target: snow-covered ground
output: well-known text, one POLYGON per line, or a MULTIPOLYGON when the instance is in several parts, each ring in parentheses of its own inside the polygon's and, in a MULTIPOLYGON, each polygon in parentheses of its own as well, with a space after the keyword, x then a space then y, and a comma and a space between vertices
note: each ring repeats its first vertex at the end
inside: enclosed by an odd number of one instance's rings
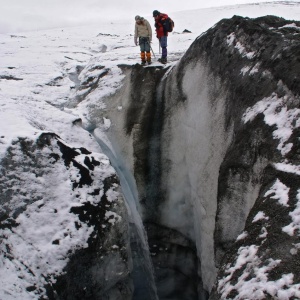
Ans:
MULTIPOLYGON (((117 64, 134 64, 139 61, 139 47, 134 46, 133 40, 134 16, 130 19, 109 23, 102 23, 78 27, 12 34, 0 34, 0 111, 1 115, 0 122, 1 133, 0 140, 0 158, 16 136, 32 136, 43 131, 53 131, 69 142, 82 145, 88 142, 82 137, 74 136, 70 127, 71 121, 77 116, 84 117, 89 111, 87 107, 95 103, 100 107, 102 98, 118 89, 122 83, 123 75, 117 64), (109 73, 101 82, 101 89, 89 97, 88 101, 70 109, 64 109, 74 94, 76 84, 86 79, 83 72, 80 77, 76 79, 76 68, 81 67, 83 68, 88 65, 90 70, 93 65, 109 69, 109 73)), ((273 14, 290 19, 300 20, 300 5, 274 4, 268 3, 257 5, 245 5, 178 12, 171 16, 175 22, 175 30, 169 37, 169 59, 170 63, 176 63, 194 40, 198 36, 221 19, 239 15, 251 17, 273 14), (189 29, 193 33, 182 33, 184 29, 189 29)), ((152 47, 158 59, 159 49, 157 40, 154 35, 152 47)), ((152 23, 152 16, 144 16, 152 23)), ((102 70, 95 68, 94 75, 102 70)))
MULTIPOLYGON (((123 64, 134 64, 139 62, 139 47, 134 46, 133 38, 134 26, 134 15, 131 19, 83 26, 13 34, 0 34, 0 160, 4 157, 7 150, 17 138, 23 137, 34 141, 44 132, 54 132, 66 143, 72 147, 84 147, 93 152, 102 152, 98 144, 84 128, 88 128, 93 110, 105 109, 104 97, 113 93, 121 86, 124 75, 118 65, 123 64), (75 97, 84 94, 87 90, 77 90, 78 84, 83 84, 88 78, 102 73, 106 72, 105 76, 101 79, 99 87, 88 95, 85 100, 79 103, 75 101, 75 97), (83 129, 72 124, 79 116, 83 121, 83 129), (78 77, 78 69, 83 70, 78 77)), ((198 36, 222 18, 229 18, 235 15, 254 17, 272 14, 293 20, 300 20, 300 3, 291 5, 282 2, 275 4, 245 5, 177 12, 171 15, 175 23, 175 30, 169 37, 169 59, 171 66, 176 63, 194 40, 198 36), (186 29, 192 33, 182 33, 186 29)), ((11 286, 15 283, 16 277, 8 272, 13 272, 15 268, 7 268, 7 276, 0 278, 0 297, 2 288, 11 286)), ((25 222, 21 216, 19 222, 23 224, 21 229, 29 234, 34 232, 35 223, 25 222)), ((287 140, 289 132, 281 131, 274 134, 283 142, 287 140)), ((104 118, 99 122, 103 131, 107 130, 110 125, 110 120, 104 118)), ((158 42, 154 35, 152 46, 157 59, 159 57, 158 42)), ((258 112, 260 108, 252 108, 245 117, 246 121, 258 112)), ((21 243, 16 248, 21 254, 24 247, 21 243)), ((284 153, 289 150, 287 145, 279 149, 284 153)), ((260 105, 267 105, 268 99, 264 99, 260 105)), ((3 268, 1 253, 0 248, 0 267, 3 268)), ((42 240, 30 241, 39 245, 42 240)), ((153 24, 152 16, 145 16, 153 24)), ((28 255, 26 260, 35 259, 28 255)), ((61 263, 58 267, 63 268, 65 264, 61 263)), ((269 110, 263 109, 266 115, 269 110)), ((53 273, 60 272, 56 268, 53 273)), ((19 288, 26 288, 20 284, 19 288)), ((287 127, 281 124, 281 128, 287 127)), ((23 237, 26 233, 22 232, 23 237)))

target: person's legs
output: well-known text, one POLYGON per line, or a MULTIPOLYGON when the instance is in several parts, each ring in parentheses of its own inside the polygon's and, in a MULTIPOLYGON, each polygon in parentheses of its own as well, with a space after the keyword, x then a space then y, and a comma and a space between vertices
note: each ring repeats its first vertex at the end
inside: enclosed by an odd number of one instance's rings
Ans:
POLYGON ((149 65, 151 62, 151 56, 150 47, 150 43, 148 39, 147 39, 145 43, 146 59, 149 65))
POLYGON ((151 64, 151 52, 146 52, 146 59, 148 64, 151 64))
POLYGON ((143 53, 142 51, 140 55, 141 57, 141 63, 144 64, 146 63, 146 56, 144 50, 143 53))
POLYGON ((164 36, 160 38, 160 43, 162 50, 161 62, 165 63, 166 61, 167 63, 167 36, 164 36))
POLYGON ((141 59, 141 63, 144 64, 146 63, 145 46, 146 46, 145 44, 145 40, 144 42, 143 38, 139 38, 140 51, 142 52, 140 53, 141 59))

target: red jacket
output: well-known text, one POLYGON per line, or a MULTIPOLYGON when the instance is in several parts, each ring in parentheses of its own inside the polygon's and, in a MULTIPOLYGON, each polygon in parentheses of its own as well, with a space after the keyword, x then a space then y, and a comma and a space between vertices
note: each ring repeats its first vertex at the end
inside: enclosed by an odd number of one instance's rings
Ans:
POLYGON ((156 17, 155 18, 155 22, 156 34, 157 38, 161 38, 163 36, 168 36, 168 32, 165 30, 164 29, 164 25, 163 27, 164 22, 168 17, 168 15, 163 13, 161 13, 156 17))

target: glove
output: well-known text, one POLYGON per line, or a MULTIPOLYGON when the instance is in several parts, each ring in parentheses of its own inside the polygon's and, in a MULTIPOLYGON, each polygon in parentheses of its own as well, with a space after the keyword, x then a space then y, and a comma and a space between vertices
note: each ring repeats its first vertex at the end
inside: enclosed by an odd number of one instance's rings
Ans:
POLYGON ((135 46, 136 45, 137 46, 138 45, 136 36, 134 39, 135 46))

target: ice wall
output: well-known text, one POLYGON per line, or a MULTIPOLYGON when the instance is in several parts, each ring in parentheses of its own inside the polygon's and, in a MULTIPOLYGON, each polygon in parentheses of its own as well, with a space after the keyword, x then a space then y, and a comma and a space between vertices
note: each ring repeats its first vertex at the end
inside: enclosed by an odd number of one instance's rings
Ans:
POLYGON ((164 225, 178 230, 196 242, 198 256, 201 261, 201 271, 205 289, 209 291, 215 278, 214 251, 213 237, 215 225, 215 216, 217 205, 218 177, 219 169, 228 146, 231 141, 232 129, 225 127, 225 100, 227 91, 218 78, 213 77, 208 66, 201 60, 188 62, 182 61, 167 79, 167 85, 165 99, 165 108, 167 112, 165 116, 163 134, 162 144, 163 152, 162 159, 163 177, 162 181, 163 187, 166 191, 166 199, 161 208, 161 221, 164 225), (176 78, 182 77, 179 86, 176 78))
MULTIPOLYGON (((137 66, 133 68, 121 91, 107 102, 110 108, 109 112, 114 120, 114 124, 107 133, 114 146, 120 148, 120 155, 124 156, 125 160, 134 174, 137 183, 142 217, 148 228, 150 247, 164 241, 166 247, 166 228, 172 230, 176 237, 169 237, 169 242, 175 244, 184 237, 194 245, 200 268, 198 276, 203 282, 204 290, 209 291, 213 284, 216 274, 214 258, 214 244, 213 240, 217 205, 218 177, 220 166, 232 137, 232 127, 225 124, 225 118, 227 89, 222 85, 221 80, 213 75, 207 63, 200 59, 193 61, 183 58, 179 64, 173 68, 168 70, 153 68, 144 69, 137 66), (122 107, 122 113, 117 116, 118 112, 114 109, 117 105, 122 107), (157 229, 153 234, 153 225, 157 229)), ((162 263, 155 252, 157 264, 162 263)), ((180 247, 184 246, 187 242, 178 242, 180 247)), ((197 273, 198 266, 197 261, 194 267, 197 273)), ((181 256, 173 257, 179 260, 181 256)))

